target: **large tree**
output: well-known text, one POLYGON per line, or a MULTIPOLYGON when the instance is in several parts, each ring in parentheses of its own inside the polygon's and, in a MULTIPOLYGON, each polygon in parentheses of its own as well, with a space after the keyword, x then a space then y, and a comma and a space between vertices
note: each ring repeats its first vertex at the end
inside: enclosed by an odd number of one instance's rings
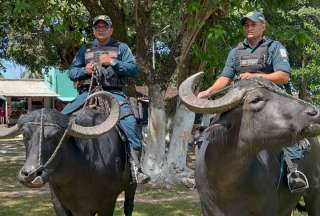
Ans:
MULTIPOLYGON (((150 103, 147 135, 144 139, 145 147, 143 165, 144 169, 152 178, 152 182, 161 184, 166 183, 187 182, 192 175, 186 164, 186 144, 192 128, 195 114, 187 110, 177 97, 167 101, 164 94, 171 85, 178 87, 182 80, 199 70, 206 69, 207 85, 212 82, 219 73, 228 52, 243 37, 239 20, 245 12, 255 9, 264 10, 272 28, 278 20, 273 17, 280 17, 290 27, 296 25, 283 18, 284 12, 293 7, 290 0, 282 1, 266 0, 262 1, 248 0, 244 1, 212 0, 135 0, 119 1, 91 0, 87 1, 63 0, 38 1, 28 0, 3 0, 0 4, 0 10, 5 16, 0 18, 1 38, 0 57, 11 58, 35 71, 47 66, 67 67, 81 44, 92 39, 91 28, 91 19, 98 14, 107 14, 111 16, 115 28, 114 37, 128 43, 135 53, 140 70, 139 83, 143 83, 148 86, 150 103), (166 52, 161 52, 160 48, 156 45, 154 54, 152 49, 154 44, 163 43, 166 52), (170 25, 165 32, 160 32, 166 25, 170 25), (152 61, 155 55, 156 61, 152 61)), ((274 35, 275 29, 270 28, 271 35, 282 40, 281 33, 274 35)), ((296 31, 292 35, 299 35, 296 31)))

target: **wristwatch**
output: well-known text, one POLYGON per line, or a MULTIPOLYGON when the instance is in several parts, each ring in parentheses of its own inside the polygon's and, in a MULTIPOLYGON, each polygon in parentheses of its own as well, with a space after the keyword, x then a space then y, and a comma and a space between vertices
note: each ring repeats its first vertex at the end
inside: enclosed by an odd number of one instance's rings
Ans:
POLYGON ((114 59, 112 59, 110 63, 111 66, 115 66, 117 63, 118 62, 114 59))

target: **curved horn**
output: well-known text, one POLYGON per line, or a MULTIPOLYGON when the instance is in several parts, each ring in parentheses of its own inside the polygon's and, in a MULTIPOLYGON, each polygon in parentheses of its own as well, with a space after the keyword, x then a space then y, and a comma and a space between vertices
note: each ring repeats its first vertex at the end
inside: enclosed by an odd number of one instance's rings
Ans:
POLYGON ((100 124, 95 126, 85 127, 77 124, 73 121, 69 128, 69 130, 68 134, 76 137, 80 137, 91 138, 96 137, 105 133, 112 129, 118 121, 120 113, 120 108, 118 103, 115 97, 110 93, 104 91, 100 91, 90 95, 87 99, 87 101, 94 97, 99 96, 103 97, 109 104, 110 109, 110 113, 106 120, 100 124))
POLYGON ((192 111, 198 113, 206 113, 210 114, 217 113, 222 113, 227 111, 237 106, 241 101, 243 97, 246 92, 246 89, 233 88, 226 94, 222 97, 215 100, 211 100, 199 98, 194 94, 196 84, 198 83, 203 76, 204 72, 198 72, 185 80, 181 84, 179 88, 179 96, 184 104, 192 111))
POLYGON ((17 126, 19 125, 14 125, 13 127, 7 128, 1 128, 0 131, 0 138, 11 138, 16 136, 22 133, 21 132, 21 131, 19 127, 17 126))

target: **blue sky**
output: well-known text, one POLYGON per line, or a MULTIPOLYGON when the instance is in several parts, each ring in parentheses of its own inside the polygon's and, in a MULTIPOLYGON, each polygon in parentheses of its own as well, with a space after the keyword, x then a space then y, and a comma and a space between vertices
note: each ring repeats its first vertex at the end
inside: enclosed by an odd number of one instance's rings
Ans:
MULTIPOLYGON (((7 69, 5 73, 3 73, 4 77, 7 79, 19 79, 22 72, 26 70, 26 68, 25 67, 15 63, 14 61, 10 61, 1 59, 0 58, 1 64, 3 64, 6 69, 7 69)), ((3 72, 1 69, 0 71, 3 72)))

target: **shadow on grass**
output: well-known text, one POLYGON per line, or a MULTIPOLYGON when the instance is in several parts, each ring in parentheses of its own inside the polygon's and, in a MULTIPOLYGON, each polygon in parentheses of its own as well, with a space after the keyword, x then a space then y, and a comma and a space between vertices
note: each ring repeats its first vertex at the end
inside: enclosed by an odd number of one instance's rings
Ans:
POLYGON ((25 197, 9 198, 5 198, 1 197, 0 200, 0 215, 7 216, 51 216, 55 215, 52 206, 50 199, 48 195, 44 196, 40 196, 38 195, 34 197, 25 197))

